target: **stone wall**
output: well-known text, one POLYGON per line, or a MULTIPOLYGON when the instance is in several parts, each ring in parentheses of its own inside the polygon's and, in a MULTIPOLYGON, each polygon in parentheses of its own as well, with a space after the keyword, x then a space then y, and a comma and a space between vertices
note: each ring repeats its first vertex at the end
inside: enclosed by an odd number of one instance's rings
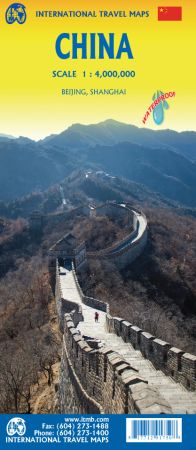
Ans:
MULTIPOLYGON (((76 285, 81 297, 82 302, 96 309, 107 312, 106 320, 109 333, 116 333, 118 336, 122 337, 125 342, 130 342, 136 350, 140 350, 144 357, 150 360, 156 369, 161 370, 167 375, 173 378, 177 382, 181 383, 188 390, 196 390, 196 356, 192 355, 174 347, 169 343, 157 338, 149 333, 121 318, 113 317, 109 314, 109 305, 106 303, 96 299, 84 295, 78 281, 75 270, 73 268, 76 285)), ((78 323, 82 318, 82 314, 80 308, 72 303, 66 302, 63 298, 61 307, 58 306, 59 304, 58 298, 62 298, 61 292, 59 293, 60 287, 57 287, 56 300, 57 298, 57 306, 61 319, 61 327, 64 314, 74 308, 75 310, 74 314, 78 316, 78 323)), ((56 285, 59 286, 59 281, 56 285)), ((57 277, 59 276, 57 272, 57 277)))
POLYGON ((147 220, 145 215, 140 211, 132 210, 131 205, 127 204, 123 205, 110 202, 107 203, 95 209, 94 215, 102 215, 104 214, 110 217, 114 217, 122 215, 128 215, 130 222, 133 226, 133 230, 129 233, 120 241, 115 243, 111 246, 100 251, 96 252, 88 252, 88 257, 94 259, 101 259, 105 258, 113 260, 120 270, 131 263, 142 253, 147 241, 147 220), (145 223, 145 227, 142 234, 139 236, 138 232, 139 228, 139 220, 138 216, 141 216, 145 223))
MULTIPOLYGON (((170 406, 161 396, 157 390, 149 387, 145 377, 141 377, 136 370, 111 348, 97 348, 97 340, 85 340, 76 328, 79 322, 83 320, 82 308, 79 304, 70 302, 63 298, 60 284, 59 269, 57 263, 56 276, 56 300, 60 326, 63 336, 62 354, 59 387, 59 407, 61 413, 129 413, 148 414, 152 413, 169 414, 173 413, 170 406)), ((106 318, 107 328, 110 333, 115 333, 126 342, 131 343, 135 350, 140 350, 143 356, 151 361, 157 370, 161 370, 176 381, 181 383, 187 390, 196 390, 196 357, 179 349, 173 347, 167 342, 161 340, 123 319, 111 316, 109 312, 109 306, 102 301, 84 295, 78 281, 74 265, 72 262, 72 269, 76 287, 80 296, 82 303, 107 313, 106 318)), ((117 258, 122 266, 134 260, 142 251, 145 245, 147 237, 147 221, 144 231, 136 242, 131 242, 123 248, 112 250, 112 258, 117 258)), ((135 218, 134 226, 137 233, 138 223, 135 218)))
POLYGON ((115 262, 119 269, 121 269, 132 263, 133 261, 141 255, 146 245, 147 241, 147 227, 141 237, 134 242, 135 243, 132 242, 122 249, 115 252, 111 252, 113 253, 107 257, 115 262))
POLYGON ((79 321, 83 321, 82 310, 81 306, 77 303, 74 303, 72 300, 71 302, 66 299, 63 298, 63 296, 60 282, 59 267, 58 262, 56 265, 56 282, 55 293, 56 305, 59 322, 59 327, 61 331, 62 332, 63 332, 64 320, 64 314, 69 312, 73 314, 75 319, 75 326, 79 321))
MULTIPOLYGON (((61 328, 63 335, 63 343, 59 387, 59 409, 61 413, 118 413, 141 414, 150 414, 155 412, 159 414, 172 414, 171 406, 162 397, 156 389, 149 387, 145 377, 141 377, 135 369, 111 348, 103 347, 98 349, 96 340, 85 340, 81 335, 76 327, 82 318, 82 312, 76 309, 69 314, 64 314, 64 305, 67 301, 61 298, 62 306, 59 310, 61 317, 61 328)), ((168 343, 155 338, 155 337, 121 318, 113 317, 109 314, 109 308, 106 304, 107 313, 106 318, 108 331, 122 337, 125 342, 131 343, 136 350, 140 350, 142 354, 152 362, 156 368, 161 370, 189 389, 195 389, 195 367, 196 357, 185 353, 178 349, 174 348, 168 343)), ((95 299, 91 299, 98 310, 102 303, 95 299)), ((75 280, 81 295, 83 295, 75 273, 75 280)), ((57 293, 62 293, 57 286, 57 293)))
MULTIPOLYGON (((142 212, 135 209, 133 210, 131 205, 127 204, 118 204, 114 202, 108 202, 98 207, 95 207, 93 211, 95 216, 104 215, 112 218, 126 215, 129 219, 129 223, 133 228, 123 239, 115 243, 109 247, 96 252, 88 252, 87 257, 95 259, 100 259, 107 258, 113 260, 120 270, 135 260, 142 253, 147 241, 147 221, 146 217, 142 212), (143 217, 146 224, 145 228, 141 236, 138 236, 139 223, 138 214, 143 217)), ((90 207, 85 206, 81 206, 70 211, 62 213, 56 216, 60 220, 64 220, 68 217, 70 218, 81 214, 89 216, 91 211, 90 207)), ((79 266, 79 268, 86 263, 86 250, 83 243, 80 252, 76 252, 75 259, 75 264, 79 266)), ((49 253, 49 257, 51 260, 51 265, 53 259, 60 256, 63 258, 68 256, 62 252, 56 251, 51 248, 49 253)), ((55 219, 55 217, 51 216, 50 220, 48 216, 47 221, 55 219)))
POLYGON ((143 331, 143 330, 120 318, 113 317, 108 313, 106 319, 108 331, 113 332, 122 337, 125 342, 130 342, 136 350, 140 350, 144 357, 151 361, 156 369, 161 370, 167 375, 173 378, 176 382, 180 382, 187 390, 196 390, 196 356, 192 355, 174 347, 169 343, 155 337, 149 333, 143 331))
POLYGON ((172 411, 169 405, 160 395, 156 389, 149 388, 148 383, 138 375, 138 371, 132 368, 124 359, 111 349, 107 348, 95 349, 86 342, 78 332, 74 325, 73 315, 65 314, 64 319, 64 331, 63 346, 60 375, 59 396, 60 413, 137 413, 139 414, 151 412, 156 403, 157 412, 170 414, 172 411))
POLYGON ((105 312, 109 312, 109 308, 108 304, 95 298, 86 296, 83 292, 78 281, 78 280, 75 268, 73 262, 72 264, 72 270, 74 277, 77 289, 80 296, 82 302, 88 306, 105 312))
POLYGON ((59 413, 73 413, 84 414, 93 413, 98 414, 103 412, 101 406, 92 398, 88 395, 86 391, 81 384, 80 379, 77 375, 73 366, 72 361, 69 356, 67 350, 65 341, 63 339, 63 344, 61 362, 60 375, 58 396, 59 400, 59 413))
POLYGON ((133 220, 133 211, 125 206, 121 206, 121 205, 115 202, 109 202, 109 201, 104 204, 96 207, 95 207, 93 211, 94 211, 94 216, 101 216, 105 215, 112 219, 115 218, 126 216, 128 216, 130 219, 130 224, 133 220))

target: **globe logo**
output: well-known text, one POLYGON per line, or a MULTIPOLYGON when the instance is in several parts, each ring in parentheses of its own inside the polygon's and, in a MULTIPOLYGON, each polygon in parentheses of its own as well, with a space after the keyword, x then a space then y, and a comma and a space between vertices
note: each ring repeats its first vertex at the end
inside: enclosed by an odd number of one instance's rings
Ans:
POLYGON ((19 24, 24 24, 26 20, 26 10, 24 5, 19 3, 12 3, 8 8, 6 12, 6 21, 8 24, 12 24, 15 22, 17 22, 19 24))
POLYGON ((24 419, 20 418, 12 418, 8 423, 6 428, 7 434, 10 436, 14 436, 12 435, 19 434, 17 435, 22 436, 24 435, 26 431, 26 427, 24 419))

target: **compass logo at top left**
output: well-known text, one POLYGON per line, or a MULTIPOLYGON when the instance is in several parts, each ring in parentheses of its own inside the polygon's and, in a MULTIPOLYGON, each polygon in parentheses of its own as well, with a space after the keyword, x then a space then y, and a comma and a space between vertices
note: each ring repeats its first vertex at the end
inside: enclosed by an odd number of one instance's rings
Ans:
POLYGON ((21 418, 17 417, 13 418, 7 423, 7 425, 6 430, 8 435, 11 436, 15 435, 16 433, 18 436, 22 436, 25 434, 26 430, 25 420, 21 418))
POLYGON ((5 18, 6 16, 6 21, 8 24, 12 24, 16 22, 19 24, 24 24, 26 20, 27 17, 26 12, 26 8, 23 4, 19 3, 14 3, 10 5, 7 10, 6 13, 5 18))

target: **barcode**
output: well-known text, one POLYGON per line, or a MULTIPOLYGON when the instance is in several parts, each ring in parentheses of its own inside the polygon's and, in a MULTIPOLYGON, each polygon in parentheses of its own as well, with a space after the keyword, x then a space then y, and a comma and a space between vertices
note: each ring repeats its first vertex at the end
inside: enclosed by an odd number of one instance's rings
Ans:
POLYGON ((157 418, 139 419, 126 418, 126 442, 182 442, 182 418, 174 418, 170 419, 166 418, 157 418))

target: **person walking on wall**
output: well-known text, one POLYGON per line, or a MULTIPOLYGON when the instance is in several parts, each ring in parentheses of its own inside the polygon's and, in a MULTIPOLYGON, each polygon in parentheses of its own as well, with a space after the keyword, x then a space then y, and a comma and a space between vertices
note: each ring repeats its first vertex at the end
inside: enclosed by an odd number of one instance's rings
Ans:
POLYGON ((95 322, 98 322, 99 316, 99 314, 96 310, 95 315, 95 322))

